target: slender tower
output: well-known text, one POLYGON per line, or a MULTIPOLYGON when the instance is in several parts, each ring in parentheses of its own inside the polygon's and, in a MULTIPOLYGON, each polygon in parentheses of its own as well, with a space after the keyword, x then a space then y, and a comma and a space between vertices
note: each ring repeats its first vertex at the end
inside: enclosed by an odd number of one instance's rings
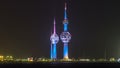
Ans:
POLYGON ((58 43, 59 40, 59 37, 56 33, 56 27, 55 18, 54 20, 54 33, 50 36, 51 44, 51 59, 57 59, 56 44, 58 43))
POLYGON ((64 18, 63 23, 64 27, 64 31, 61 33, 60 38, 64 44, 63 51, 63 59, 67 59, 65 60, 69 59, 68 54, 68 44, 71 38, 71 35, 68 31, 68 24, 67 11, 67 4, 65 2, 64 14, 64 18))

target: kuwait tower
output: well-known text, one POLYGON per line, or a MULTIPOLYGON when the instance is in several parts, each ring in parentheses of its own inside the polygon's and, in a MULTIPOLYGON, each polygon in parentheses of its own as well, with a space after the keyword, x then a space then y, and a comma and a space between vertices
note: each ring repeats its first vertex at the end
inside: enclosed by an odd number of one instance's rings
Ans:
POLYGON ((53 30, 54 30, 53 34, 50 36, 51 44, 51 52, 50 50, 51 54, 50 52, 51 58, 52 59, 57 59, 57 57, 56 44, 58 43, 59 39, 59 37, 56 33, 56 27, 55 18, 54 20, 54 26, 53 30))
POLYGON ((67 11, 67 4, 65 2, 64 14, 64 18, 63 23, 64 27, 64 31, 61 33, 60 38, 64 44, 63 51, 63 59, 67 60, 68 58, 69 60, 68 53, 68 44, 71 39, 71 35, 68 31, 68 24, 67 11))

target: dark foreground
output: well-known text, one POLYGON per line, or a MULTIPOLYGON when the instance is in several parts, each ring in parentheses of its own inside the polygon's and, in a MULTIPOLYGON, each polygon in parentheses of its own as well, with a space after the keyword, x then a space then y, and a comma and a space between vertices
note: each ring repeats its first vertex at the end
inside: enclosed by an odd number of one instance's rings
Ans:
POLYGON ((114 62, 8 62, 4 63, 0 63, 0 68, 8 67, 13 68, 47 68, 45 67, 51 68, 49 67, 56 68, 81 68, 79 67, 84 68, 91 68, 92 67, 97 68, 101 67, 100 68, 106 67, 107 68, 112 68, 110 67, 115 68, 120 68, 120 63, 114 62))

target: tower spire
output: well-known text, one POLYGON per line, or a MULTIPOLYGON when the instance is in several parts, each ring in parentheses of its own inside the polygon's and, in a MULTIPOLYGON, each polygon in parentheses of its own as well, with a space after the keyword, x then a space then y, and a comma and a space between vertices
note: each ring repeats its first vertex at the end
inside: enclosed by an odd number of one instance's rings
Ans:
POLYGON ((64 14, 64 19, 67 19, 67 3, 65 3, 64 14))
POLYGON ((56 34, 56 26, 55 17, 54 20, 54 34, 56 34))

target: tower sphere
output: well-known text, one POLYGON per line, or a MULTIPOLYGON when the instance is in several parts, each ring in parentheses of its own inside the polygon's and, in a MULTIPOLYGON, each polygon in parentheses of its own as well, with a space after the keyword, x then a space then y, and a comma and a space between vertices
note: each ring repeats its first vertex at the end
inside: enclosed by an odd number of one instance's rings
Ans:
POLYGON ((71 38, 71 34, 68 32, 62 32, 60 36, 61 39, 63 43, 68 43, 69 42, 71 38))
POLYGON ((52 43, 53 44, 57 44, 59 40, 59 36, 56 34, 52 34, 50 38, 50 39, 52 43))

